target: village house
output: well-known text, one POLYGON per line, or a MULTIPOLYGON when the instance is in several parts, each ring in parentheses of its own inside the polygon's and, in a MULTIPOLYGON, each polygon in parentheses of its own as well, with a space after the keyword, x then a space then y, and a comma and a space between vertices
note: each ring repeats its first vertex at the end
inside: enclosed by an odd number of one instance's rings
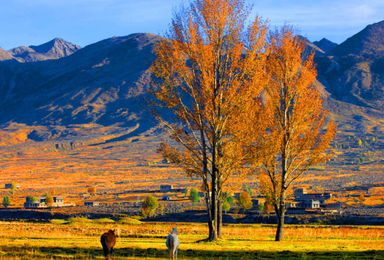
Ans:
MULTIPOLYGON (((12 189, 12 183, 8 183, 6 184, 5 185, 5 189, 12 189)), ((20 188, 20 185, 19 184, 15 184, 15 188, 18 189, 20 188)))
POLYGON ((91 207, 99 206, 101 204, 99 202, 95 201, 85 201, 84 204, 84 206, 91 207))
POLYGON ((173 189, 173 185, 160 185, 160 192, 171 192, 173 189))
MULTIPOLYGON (((31 197, 27 196, 24 204, 24 208, 44 208, 48 207, 46 204, 46 197, 44 196, 35 198, 37 199, 35 200, 31 200, 31 197)), ((61 197, 53 197, 53 202, 52 207, 61 207, 65 206, 64 203, 64 199, 61 197)))
POLYGON ((41 208, 46 207, 45 201, 45 197, 39 197, 35 200, 31 200, 30 197, 26 197, 26 202, 24 204, 24 208, 41 208))
POLYGON ((298 208, 311 209, 315 209, 320 208, 320 201, 316 200, 308 199, 301 199, 303 200, 298 200, 292 201, 287 203, 287 208, 298 208))
POLYGON ((53 200, 54 202, 52 206, 55 207, 60 207, 64 206, 64 199, 61 197, 53 197, 53 200))
POLYGON ((300 201, 306 205, 309 205, 311 200, 314 207, 318 207, 317 206, 316 200, 317 201, 320 203, 319 207, 325 205, 325 201, 331 198, 332 198, 332 194, 328 192, 316 193, 308 193, 305 189, 299 188, 301 189, 295 189, 294 192, 295 201, 300 201))

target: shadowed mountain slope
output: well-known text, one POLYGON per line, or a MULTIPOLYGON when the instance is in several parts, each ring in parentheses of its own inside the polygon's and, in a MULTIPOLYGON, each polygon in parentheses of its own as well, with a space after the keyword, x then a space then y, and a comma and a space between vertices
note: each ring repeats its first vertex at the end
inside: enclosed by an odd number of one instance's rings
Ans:
POLYGON ((338 100, 353 104, 380 111, 384 111, 384 20, 382 22, 367 26, 364 30, 351 37, 344 42, 337 46, 330 52, 328 57, 318 57, 317 60, 320 81, 324 84, 333 97, 338 100))
MULTIPOLYGON (((116 37, 101 41, 86 47, 69 56, 59 59, 28 63, 10 62, 0 62, 0 97, 2 101, 0 105, 0 116, 2 122, 13 121, 30 125, 54 125, 87 124, 92 123, 106 125, 118 124, 127 125, 136 125, 141 118, 141 126, 152 124, 148 116, 142 117, 143 112, 147 113, 144 100, 150 79, 149 67, 154 58, 153 53, 153 45, 161 38, 150 34, 135 34, 125 37, 116 37)), ((40 51, 52 51, 48 44, 44 44, 33 48, 40 51)))
POLYGON ((323 38, 319 41, 316 41, 312 43, 314 44, 322 50, 327 53, 334 49, 334 48, 339 45, 325 38, 323 38))

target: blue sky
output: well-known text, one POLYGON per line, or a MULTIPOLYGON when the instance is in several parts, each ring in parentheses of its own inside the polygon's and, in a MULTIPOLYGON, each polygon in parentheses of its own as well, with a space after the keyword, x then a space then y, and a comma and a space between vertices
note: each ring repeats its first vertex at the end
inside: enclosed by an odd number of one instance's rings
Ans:
MULTIPOLYGON (((84 46, 112 36, 122 36, 137 32, 148 32, 162 35, 166 31, 174 10, 187 0, 2 0, 0 11, 0 45, 4 50, 19 46, 37 45, 48 41, 56 37, 61 37, 68 41, 84 46)), ((367 25, 384 20, 384 0, 249 0, 254 6, 254 12, 263 17, 269 19, 271 25, 292 24, 298 32, 313 41, 325 37, 339 43, 361 30, 367 25)))

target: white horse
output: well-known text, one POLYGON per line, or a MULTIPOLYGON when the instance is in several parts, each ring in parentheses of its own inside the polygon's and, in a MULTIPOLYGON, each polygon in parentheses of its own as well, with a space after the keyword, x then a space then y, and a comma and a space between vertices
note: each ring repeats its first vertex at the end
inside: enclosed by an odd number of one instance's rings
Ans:
POLYGON ((177 228, 173 228, 171 233, 167 236, 166 245, 168 249, 169 255, 169 259, 177 259, 178 248, 180 244, 180 240, 178 239, 178 235, 177 228))

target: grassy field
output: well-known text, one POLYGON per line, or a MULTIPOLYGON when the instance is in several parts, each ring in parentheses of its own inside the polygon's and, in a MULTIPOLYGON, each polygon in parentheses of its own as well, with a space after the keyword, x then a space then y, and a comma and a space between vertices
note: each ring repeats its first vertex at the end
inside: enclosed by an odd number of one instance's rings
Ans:
POLYGON ((173 226, 177 226, 181 243, 179 254, 180 259, 384 259, 384 227, 360 226, 331 226, 287 225, 286 232, 286 240, 282 242, 273 242, 275 226, 271 225, 249 224, 245 225, 241 224, 229 225, 224 226, 223 231, 224 238, 217 242, 211 243, 204 241, 207 234, 207 228, 205 224, 189 223, 152 223, 124 224, 106 219, 95 221, 80 219, 69 221, 55 220, 50 223, 0 222, 0 259, 28 259, 32 258, 65 259, 102 259, 102 252, 99 240, 100 235, 107 230, 119 227, 121 231, 121 235, 118 239, 115 253, 116 259, 128 259, 143 258, 152 259, 167 258, 165 238, 173 226))

